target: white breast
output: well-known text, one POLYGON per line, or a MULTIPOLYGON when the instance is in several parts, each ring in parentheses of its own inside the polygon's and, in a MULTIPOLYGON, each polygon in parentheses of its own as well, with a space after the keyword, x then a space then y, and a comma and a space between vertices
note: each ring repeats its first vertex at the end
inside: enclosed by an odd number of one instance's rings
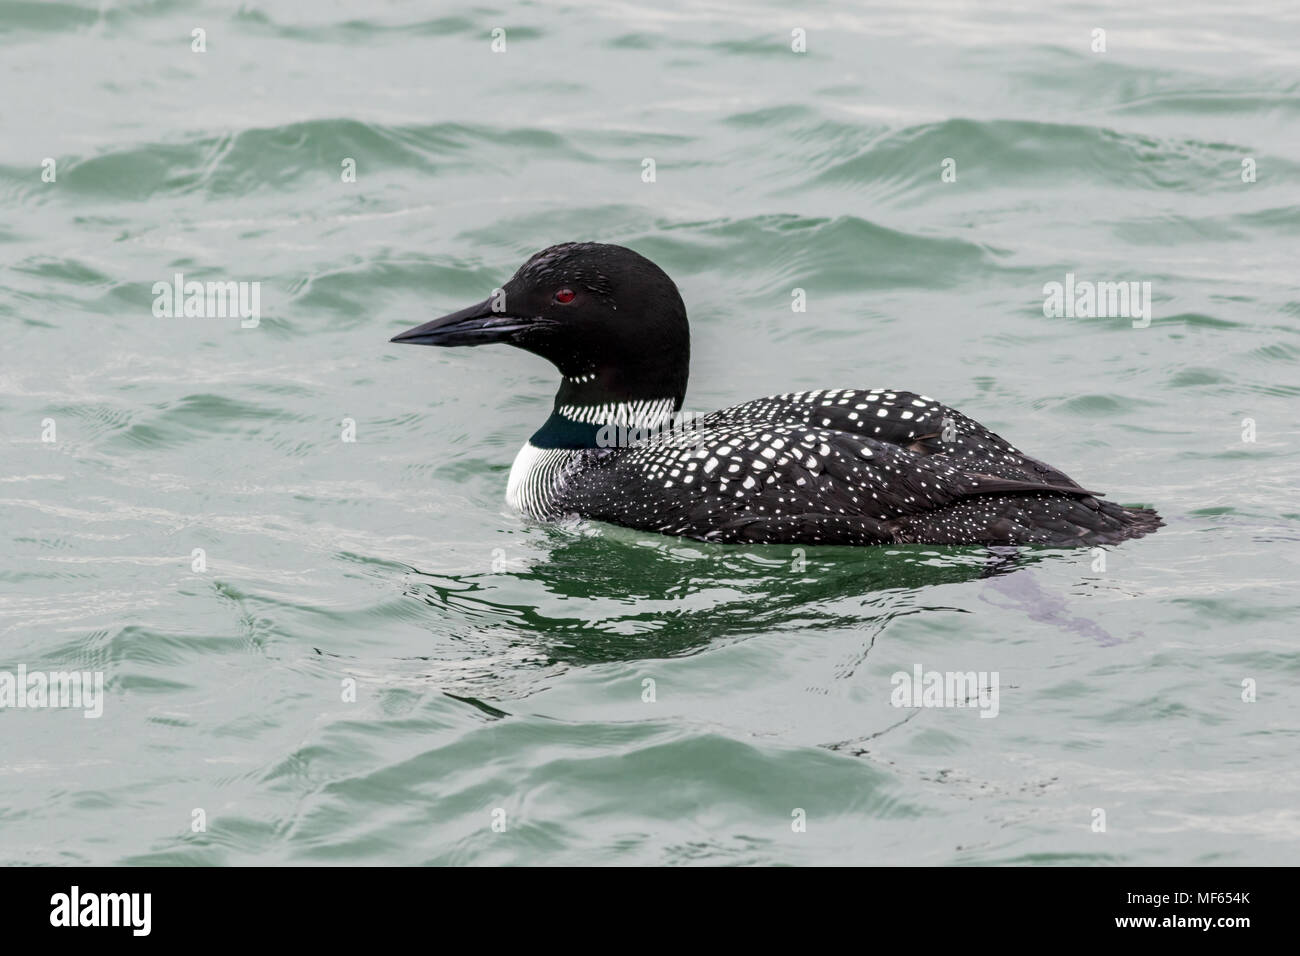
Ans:
POLYGON ((550 513, 550 506, 560 474, 564 466, 576 453, 570 449, 540 449, 527 442, 519 451, 513 463, 509 477, 506 494, 507 505, 534 517, 547 517, 550 513))

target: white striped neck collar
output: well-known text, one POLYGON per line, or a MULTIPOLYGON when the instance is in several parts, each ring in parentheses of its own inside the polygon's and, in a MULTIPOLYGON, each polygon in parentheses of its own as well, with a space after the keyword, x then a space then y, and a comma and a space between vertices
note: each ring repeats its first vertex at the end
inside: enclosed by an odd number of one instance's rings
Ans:
POLYGON ((529 440, 536 448, 587 448, 610 447, 623 444, 621 436, 631 433, 649 434, 669 427, 677 410, 678 402, 673 397, 587 404, 557 404, 545 424, 529 440))

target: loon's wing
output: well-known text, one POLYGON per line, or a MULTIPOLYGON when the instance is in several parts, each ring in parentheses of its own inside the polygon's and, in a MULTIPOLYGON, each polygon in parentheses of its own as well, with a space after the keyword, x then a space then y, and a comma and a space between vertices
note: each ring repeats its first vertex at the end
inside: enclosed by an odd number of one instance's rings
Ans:
POLYGON ((909 427, 903 406, 878 419, 882 437, 888 420, 892 442, 866 433, 866 427, 838 428, 826 403, 827 393, 812 402, 763 398, 749 406, 776 405, 771 414, 746 415, 745 405, 708 415, 685 431, 667 433, 629 448, 596 450, 580 456, 559 479, 554 504, 561 511, 644 530, 722 542, 869 544, 917 541, 954 544, 1041 543, 1072 545, 1106 543, 1146 532, 1136 513, 1099 499, 1049 468, 1043 475, 1001 439, 962 416, 968 430, 946 443, 974 455, 911 448, 923 432, 909 427))
POLYGON ((781 394, 748 402, 718 412, 721 421, 758 422, 798 422, 869 437, 925 455, 945 455, 954 465, 969 467, 1004 478, 1069 487, 1079 486, 1061 471, 1023 453, 978 422, 932 398, 903 390, 877 388, 868 390, 836 389, 781 394))

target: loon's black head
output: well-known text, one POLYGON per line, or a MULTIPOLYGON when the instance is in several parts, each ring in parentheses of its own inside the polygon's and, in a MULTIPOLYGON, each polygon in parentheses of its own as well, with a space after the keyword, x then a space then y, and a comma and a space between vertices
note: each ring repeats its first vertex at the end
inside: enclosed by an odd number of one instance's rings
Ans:
POLYGON ((689 330, 685 308, 674 282, 654 263, 626 247, 596 243, 566 243, 549 247, 528 259, 508 282, 485 301, 396 335, 392 342, 445 346, 474 345, 503 342, 547 358, 565 377, 556 398, 556 409, 672 399, 675 411, 681 407, 687 383, 689 360, 689 330))

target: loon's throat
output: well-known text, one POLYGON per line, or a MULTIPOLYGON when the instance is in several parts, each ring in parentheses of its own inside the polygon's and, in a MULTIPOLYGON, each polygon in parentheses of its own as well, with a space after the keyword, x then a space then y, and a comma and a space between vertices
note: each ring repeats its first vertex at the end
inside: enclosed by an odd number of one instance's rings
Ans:
POLYGON ((552 414, 529 441, 535 448, 564 448, 575 449, 609 447, 623 447, 645 439, 669 426, 680 404, 675 398, 661 398, 590 404, 561 404, 558 399, 552 414))

